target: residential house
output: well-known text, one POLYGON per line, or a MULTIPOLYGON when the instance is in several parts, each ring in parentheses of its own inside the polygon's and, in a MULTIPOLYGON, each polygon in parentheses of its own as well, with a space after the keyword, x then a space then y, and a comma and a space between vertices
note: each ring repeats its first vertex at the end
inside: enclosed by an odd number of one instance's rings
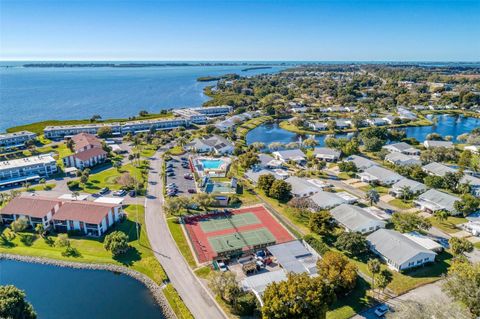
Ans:
POLYGON ((382 148, 387 150, 391 152, 395 152, 402 153, 408 155, 420 155, 420 150, 404 142, 400 142, 398 143, 388 144, 382 147, 382 148))
POLYGON ((380 229, 367 236, 367 241, 372 251, 383 259, 392 270, 401 271, 431 263, 435 261, 436 253, 423 247, 415 241, 394 230, 384 229, 380 229))
POLYGON ((20 218, 26 218, 29 224, 33 229, 38 224, 42 224, 45 229, 49 228, 53 216, 58 210, 63 203, 59 200, 50 198, 35 196, 22 196, 20 197, 15 197, 4 206, 0 211, 0 219, 3 224, 8 224, 20 218))
POLYGON ((375 166, 378 164, 377 163, 367 158, 356 155, 352 155, 343 160, 350 162, 353 162, 357 168, 358 171, 363 171, 373 166, 375 166))
POLYGON ((266 168, 271 169, 282 168, 284 163, 280 161, 273 158, 271 155, 262 153, 258 155, 259 162, 254 165, 259 168, 266 168))
POLYGON ((302 165, 306 163, 306 156, 301 149, 293 149, 291 150, 286 150, 276 151, 272 153, 275 159, 282 161, 283 163, 287 163, 290 161, 292 161, 300 165, 302 165))
MULTIPOLYGON (((437 176, 444 177, 446 173, 454 173, 458 172, 458 170, 447 166, 443 164, 435 162, 433 162, 421 167, 428 174, 437 176)), ((472 190, 472 194, 476 196, 480 196, 480 178, 475 177, 467 174, 464 174, 460 180, 460 183, 469 184, 472 190)))
POLYGON ((185 145, 185 149, 199 153, 207 153, 214 152, 215 154, 222 155, 229 154, 233 153, 234 148, 234 144, 223 137, 218 135, 214 135, 204 138, 196 138, 191 142, 185 145))
POLYGON ((377 184, 387 186, 391 185, 399 181, 404 178, 404 177, 392 171, 379 166, 371 166, 362 172, 357 174, 361 181, 373 184, 377 184))
POLYGON ((318 191, 317 193, 310 197, 310 206, 313 211, 318 211, 323 210, 330 209, 339 205, 347 203, 347 200, 343 198, 335 193, 323 191, 318 191))
POLYGON ((341 152, 337 150, 331 148, 325 147, 318 147, 314 148, 313 153, 315 156, 317 158, 327 162, 335 162, 339 160, 340 158, 341 152))
POLYGON ((306 179, 295 176, 291 176, 284 180, 292 186, 291 194, 295 197, 306 197, 311 196, 319 192, 321 189, 310 182, 306 179))
POLYGON ((419 156, 411 155, 407 155, 402 153, 396 152, 391 152, 385 156, 385 161, 396 165, 402 166, 406 166, 421 165, 422 163, 419 156))
POLYGON ((437 242, 433 240, 428 236, 427 236, 415 231, 408 233, 403 233, 402 235, 412 240, 421 246, 431 251, 435 252, 439 252, 443 251, 443 246, 441 245, 437 242))
POLYGON ((353 232, 359 232, 363 234, 372 232, 381 228, 385 228, 386 222, 380 219, 366 210, 358 206, 351 205, 347 204, 342 204, 330 210, 330 212, 333 218, 348 231, 353 232))
POLYGON ((256 185, 260 176, 263 175, 271 174, 277 179, 285 180, 285 179, 289 177, 289 173, 286 171, 281 169, 277 169, 273 170, 259 167, 252 167, 254 168, 248 170, 244 173, 244 177, 246 178, 255 185, 256 185))
POLYGON ((313 122, 309 122, 308 125, 312 130, 317 131, 324 131, 328 130, 328 124, 324 122, 316 121, 311 121, 313 122))
POLYGON ((122 206, 114 203, 106 203, 82 201, 73 201, 69 202, 64 202, 53 217, 53 225, 56 231, 62 232, 73 231, 77 231, 87 235, 100 236, 104 234, 112 225, 120 220, 123 215, 122 206))
POLYGON ((423 144, 424 144, 425 148, 429 149, 442 147, 445 148, 454 148, 454 144, 450 141, 443 141, 429 140, 425 140, 423 144))
POLYGON ((351 121, 349 120, 339 119, 335 119, 335 128, 338 129, 347 129, 351 127, 351 121))
POLYGON ((480 146, 478 145, 469 145, 464 147, 464 150, 468 150, 475 154, 479 154, 480 152, 480 146))
POLYGON ((417 206, 423 210, 427 212, 433 213, 437 211, 444 210, 448 212, 453 215, 458 215, 459 213, 455 208, 453 204, 461 199, 459 197, 442 192, 435 189, 430 189, 424 193, 419 196, 417 200, 414 201, 417 206))
POLYGON ((398 198, 398 197, 402 197, 404 189, 408 188, 409 191, 412 196, 415 196, 424 192, 427 191, 427 188, 424 184, 407 178, 404 178, 392 185, 391 189, 389 191, 390 194, 398 198))
POLYGON ((387 120, 383 119, 385 118, 381 118, 375 117, 377 118, 369 118, 365 120, 368 125, 375 126, 383 126, 388 124, 387 120))

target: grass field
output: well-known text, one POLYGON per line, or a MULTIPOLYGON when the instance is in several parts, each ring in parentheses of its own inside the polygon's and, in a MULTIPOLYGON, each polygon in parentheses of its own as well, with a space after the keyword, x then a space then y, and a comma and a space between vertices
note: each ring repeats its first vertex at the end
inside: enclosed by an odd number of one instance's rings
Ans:
MULTIPOLYGON (((86 263, 115 264, 136 270, 148 276, 160 285, 167 277, 165 273, 153 254, 150 247, 145 228, 143 227, 144 221, 144 207, 140 205, 131 205, 125 208, 128 217, 122 222, 116 225, 112 230, 117 230, 126 233, 129 237, 129 244, 131 248, 128 253, 117 258, 113 258, 110 252, 106 251, 103 245, 103 237, 98 238, 82 237, 70 237, 71 246, 76 248, 80 254, 78 257, 66 257, 61 254, 65 249, 51 245, 45 240, 30 232, 19 233, 12 241, 0 240, 0 252, 40 257, 63 260, 86 263), (135 221, 138 212, 139 231, 141 237, 137 238, 135 221)), ((48 237, 54 241, 57 236, 53 235, 48 237)), ((2 229, 2 233, 9 232, 9 229, 2 229)))
POLYGON ((450 216, 444 221, 440 221, 438 220, 434 217, 429 218, 429 221, 433 224, 431 225, 449 234, 457 232, 461 229, 456 228, 456 225, 468 222, 467 218, 462 217, 458 217, 450 216))
POLYGON ((195 267, 196 265, 195 259, 193 255, 187 240, 185 236, 181 225, 177 222, 178 218, 172 217, 167 220, 168 226, 171 233, 180 251, 188 263, 190 267, 195 267))
POLYGON ((118 169, 112 167, 97 173, 91 174, 88 181, 84 186, 80 186, 82 191, 89 193, 94 193, 98 192, 101 188, 107 187, 113 190, 119 190, 123 186, 117 183, 117 179, 123 174, 128 172, 132 176, 138 180, 138 181, 143 182, 143 178, 141 172, 141 167, 137 167, 130 163, 123 166, 118 169))
POLYGON ((327 319, 345 319, 351 317, 362 310, 368 308, 372 303, 372 301, 367 294, 367 292, 370 288, 370 284, 362 278, 358 276, 356 286, 352 292, 343 298, 337 300, 330 308, 331 310, 327 312, 327 319))
POLYGON ((390 204, 398 208, 402 209, 406 209, 413 208, 414 206, 413 202, 411 200, 409 201, 405 201, 397 198, 387 202, 390 204))
POLYGON ((176 315, 178 319, 194 319, 193 315, 191 314, 189 310, 183 302, 177 292, 172 285, 173 284, 167 284, 163 290, 163 292, 172 309, 176 315))

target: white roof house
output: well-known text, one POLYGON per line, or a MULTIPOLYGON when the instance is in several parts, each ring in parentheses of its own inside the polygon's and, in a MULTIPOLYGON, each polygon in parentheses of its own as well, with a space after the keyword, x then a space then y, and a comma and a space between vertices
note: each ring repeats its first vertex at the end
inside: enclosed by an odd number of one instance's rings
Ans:
POLYGON ((313 151, 313 153, 317 159, 318 158, 324 160, 328 162, 333 162, 339 160, 341 153, 340 151, 331 148, 325 147, 316 147, 313 151))
POLYGON ((310 122, 309 121, 308 125, 310 128, 316 131, 324 131, 328 129, 328 124, 324 122, 314 121, 310 122))
POLYGON ((262 175, 272 174, 275 178, 276 179, 285 179, 288 177, 288 173, 286 171, 278 169, 277 170, 273 170, 261 168, 256 168, 256 167, 246 171, 243 175, 255 185, 258 181, 259 177, 262 175), (284 173, 280 175, 280 171, 284 173))
POLYGON ((352 162, 354 163, 359 171, 362 171, 370 167, 378 165, 377 164, 377 163, 367 158, 356 155, 351 155, 345 159, 345 161, 352 162))
POLYGON ((291 194, 295 197, 304 197, 311 196, 317 193, 322 189, 310 182, 306 179, 295 176, 291 176, 284 180, 292 186, 291 194))
POLYGON ((445 210, 449 212, 454 215, 460 214, 454 209, 454 203, 460 199, 459 197, 455 196, 439 191, 435 189, 431 189, 426 192, 420 195, 416 201, 415 199, 415 204, 419 206, 423 210, 433 212, 441 210, 445 210))
POLYGON ((424 192, 428 189, 427 188, 424 184, 407 178, 405 178, 392 185, 390 192, 391 193, 397 197, 401 195, 404 188, 407 187, 409 188, 411 193, 414 194, 419 194, 424 192))
POLYGON ((378 218, 366 210, 360 207, 352 205, 346 204, 342 204, 330 210, 332 216, 339 224, 343 226, 349 231, 355 232, 359 232, 363 234, 372 232, 381 228, 385 228, 386 222, 378 218))
POLYGON ((425 248, 413 240, 394 230, 380 229, 367 236, 367 240, 371 250, 385 260, 389 267, 395 270, 400 271, 423 265, 435 261, 436 253, 425 248))
POLYGON ((233 152, 234 148, 234 144, 223 137, 218 135, 213 135, 207 138, 199 139, 201 138, 196 138, 191 142, 186 145, 185 148, 191 150, 195 151, 199 153, 214 152, 217 154, 229 154, 233 152))
POLYGON ((403 153, 395 152, 391 152, 385 156, 385 161, 389 162, 396 165, 405 166, 421 165, 422 163, 419 156, 411 155, 407 155, 403 153))
POLYGON ((290 150, 286 150, 276 151, 271 154, 277 159, 285 163, 289 161, 293 161, 300 164, 306 161, 306 156, 301 149, 294 149, 290 150))
POLYGON ((437 252, 441 252, 443 250, 443 246, 439 244, 439 243, 431 239, 427 236, 420 234, 419 232, 413 231, 414 232, 407 233, 403 233, 403 237, 404 236, 414 241, 421 246, 431 251, 437 252))
POLYGON ((271 155, 262 153, 258 155, 259 163, 258 162, 255 166, 263 168, 279 168, 283 166, 283 164, 281 161, 274 159, 271 155))
POLYGON ((444 147, 445 148, 454 148, 454 146, 453 142, 449 141, 443 141, 429 140, 425 140, 423 144, 427 149, 432 148, 444 147))
POLYGON ((446 173, 455 173, 456 171, 457 170, 447 166, 440 163, 434 162, 427 164, 422 167, 423 171, 431 175, 439 176, 443 177, 446 173))
POLYGON ((377 166, 373 166, 369 168, 358 174, 359 178, 364 182, 373 183, 377 183, 381 185, 391 185, 399 181, 404 178, 404 177, 390 170, 377 166))
POLYGON ((478 145, 468 145, 470 146, 466 146, 465 145, 464 150, 468 150, 472 152, 472 153, 479 154, 480 152, 480 146, 478 145))
POLYGON ((319 191, 314 195, 310 197, 311 203, 311 208, 315 211, 330 209, 341 204, 348 203, 346 202, 348 201, 334 193, 323 191, 319 191))
POLYGON ((398 143, 388 144, 382 147, 382 148, 387 150, 391 152, 397 152, 409 155, 419 155, 421 151, 412 146, 404 142, 400 142, 398 143))

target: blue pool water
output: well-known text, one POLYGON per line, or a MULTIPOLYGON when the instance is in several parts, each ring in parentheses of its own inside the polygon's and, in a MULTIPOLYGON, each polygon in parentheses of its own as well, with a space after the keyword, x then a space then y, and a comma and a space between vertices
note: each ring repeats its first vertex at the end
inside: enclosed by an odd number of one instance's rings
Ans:
POLYGON ((202 159, 204 160, 200 160, 200 161, 202 165, 205 169, 219 169, 223 163, 223 161, 221 160, 212 160, 202 159))

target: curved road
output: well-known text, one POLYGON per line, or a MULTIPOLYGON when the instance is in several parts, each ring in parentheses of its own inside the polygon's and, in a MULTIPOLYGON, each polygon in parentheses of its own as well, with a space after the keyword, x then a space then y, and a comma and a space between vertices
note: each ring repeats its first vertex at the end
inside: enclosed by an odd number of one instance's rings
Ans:
POLYGON ((218 306, 214 299, 193 273, 178 249, 170 233, 163 211, 163 204, 162 179, 159 174, 162 169, 162 161, 160 158, 161 153, 157 152, 150 160, 151 167, 148 178, 148 193, 145 203, 145 220, 148 237, 154 254, 163 267, 173 285, 195 318, 200 319, 223 319, 227 317, 224 313, 218 306))

